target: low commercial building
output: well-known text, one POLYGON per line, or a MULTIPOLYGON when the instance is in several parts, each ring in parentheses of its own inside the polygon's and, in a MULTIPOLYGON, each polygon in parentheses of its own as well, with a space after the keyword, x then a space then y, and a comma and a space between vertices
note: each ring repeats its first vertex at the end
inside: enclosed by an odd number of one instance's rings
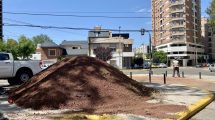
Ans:
POLYGON ((132 58, 133 56, 134 58, 134 52, 132 52, 132 48, 133 40, 129 38, 129 34, 125 33, 113 34, 111 31, 107 30, 102 30, 101 27, 95 27, 94 30, 89 31, 88 35, 89 49, 89 56, 94 57, 95 57, 94 50, 95 49, 98 47, 103 47, 110 48, 114 51, 112 52, 113 56, 112 59, 111 59, 107 62, 111 64, 111 65, 116 67, 120 69, 126 69, 131 68, 132 58))
POLYGON ((87 56, 88 54, 88 42, 83 40, 84 41, 70 41, 64 40, 60 45, 63 49, 64 47, 64 52, 66 53, 64 53, 67 57, 78 56, 87 56))
POLYGON ((40 59, 45 61, 56 62, 59 57, 62 56, 63 52, 63 48, 62 48, 58 45, 52 41, 45 41, 44 43, 40 44, 37 45, 36 54, 38 54, 42 56, 38 58, 40 58, 40 59))

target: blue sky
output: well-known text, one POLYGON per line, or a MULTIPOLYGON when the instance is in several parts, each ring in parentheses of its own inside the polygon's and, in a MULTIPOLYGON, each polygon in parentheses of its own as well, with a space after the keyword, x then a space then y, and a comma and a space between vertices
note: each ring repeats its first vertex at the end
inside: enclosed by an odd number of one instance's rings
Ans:
MULTIPOLYGON (((151 5, 150 0, 3 0, 3 12, 17 12, 40 13, 67 14, 89 16, 114 16, 118 17, 122 16, 137 17, 150 17, 151 5)), ((39 16, 13 15, 4 13, 3 18, 3 23, 9 23, 22 24, 19 22, 23 22, 30 23, 36 25, 57 26, 61 26, 79 28, 81 27, 86 28, 92 28, 95 26, 102 26, 102 28, 111 29, 118 29, 120 25, 122 29, 133 29, 138 30, 144 28, 150 30, 151 28, 151 18, 137 19, 122 19, 100 18, 88 18, 66 17, 61 17, 39 16)), ((87 31, 64 30, 50 29, 46 29, 23 27, 14 27, 4 26, 4 39, 12 38, 16 39, 23 34, 30 38, 33 36, 41 34, 47 34, 51 38, 58 44, 65 40, 87 40, 87 31)), ((130 33, 130 37, 134 39, 134 47, 136 47, 143 43, 148 44, 149 38, 147 34, 143 36, 139 33, 130 33)), ((202 16, 206 16, 205 11, 211 1, 212 0, 202 0, 202 16)))

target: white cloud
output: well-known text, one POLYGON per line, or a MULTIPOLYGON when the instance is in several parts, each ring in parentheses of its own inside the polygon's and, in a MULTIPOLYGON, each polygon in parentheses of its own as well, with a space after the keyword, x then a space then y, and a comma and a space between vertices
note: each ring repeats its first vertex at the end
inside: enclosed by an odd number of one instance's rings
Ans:
POLYGON ((137 12, 145 12, 147 10, 143 8, 136 11, 137 12))

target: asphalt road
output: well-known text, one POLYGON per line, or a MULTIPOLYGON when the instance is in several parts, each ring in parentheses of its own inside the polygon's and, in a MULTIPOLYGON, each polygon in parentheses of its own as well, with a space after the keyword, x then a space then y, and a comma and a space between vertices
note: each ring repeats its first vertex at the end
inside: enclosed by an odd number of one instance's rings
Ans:
MULTIPOLYGON (((180 73, 184 72, 185 77, 187 75, 199 75, 199 72, 201 72, 201 75, 204 76, 214 76, 215 78, 215 72, 211 72, 207 69, 209 68, 203 68, 187 67, 181 67, 180 69, 180 73)), ((167 73, 168 75, 172 75, 173 71, 173 68, 152 68, 153 74, 157 75, 161 75, 167 71, 167 73)), ((147 69, 132 69, 130 70, 122 70, 125 74, 129 75, 131 71, 134 74, 148 74, 149 72, 149 70, 147 69)))

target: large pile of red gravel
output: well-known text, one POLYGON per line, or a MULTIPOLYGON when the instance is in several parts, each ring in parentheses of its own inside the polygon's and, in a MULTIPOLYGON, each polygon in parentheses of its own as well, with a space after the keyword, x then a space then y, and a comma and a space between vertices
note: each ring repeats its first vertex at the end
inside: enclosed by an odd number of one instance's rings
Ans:
POLYGON ((55 64, 47 69, 34 76, 30 81, 22 85, 16 89, 11 92, 10 96, 18 106, 27 108, 40 109, 59 109, 63 108, 86 109, 92 109, 96 106, 104 105, 112 102, 116 100, 125 101, 128 99, 135 99, 141 96, 148 96, 151 91, 147 88, 141 85, 137 82, 131 79, 122 73, 122 72, 108 64, 97 59, 89 57, 72 57, 74 58, 64 60, 55 64))
POLYGON ((153 90, 150 88, 145 87, 139 83, 131 79, 125 75, 119 70, 104 62, 94 58, 88 57, 74 57, 70 59, 66 59, 51 66, 47 69, 41 72, 36 75, 29 81, 15 89, 11 90, 10 95, 9 95, 14 101, 17 105, 26 108, 30 108, 38 110, 45 109, 81 109, 87 112, 98 113, 128 113, 152 116, 162 118, 169 116, 167 113, 172 112, 177 112, 180 110, 184 109, 184 107, 172 105, 151 104, 144 102, 148 100, 150 95, 153 90))

